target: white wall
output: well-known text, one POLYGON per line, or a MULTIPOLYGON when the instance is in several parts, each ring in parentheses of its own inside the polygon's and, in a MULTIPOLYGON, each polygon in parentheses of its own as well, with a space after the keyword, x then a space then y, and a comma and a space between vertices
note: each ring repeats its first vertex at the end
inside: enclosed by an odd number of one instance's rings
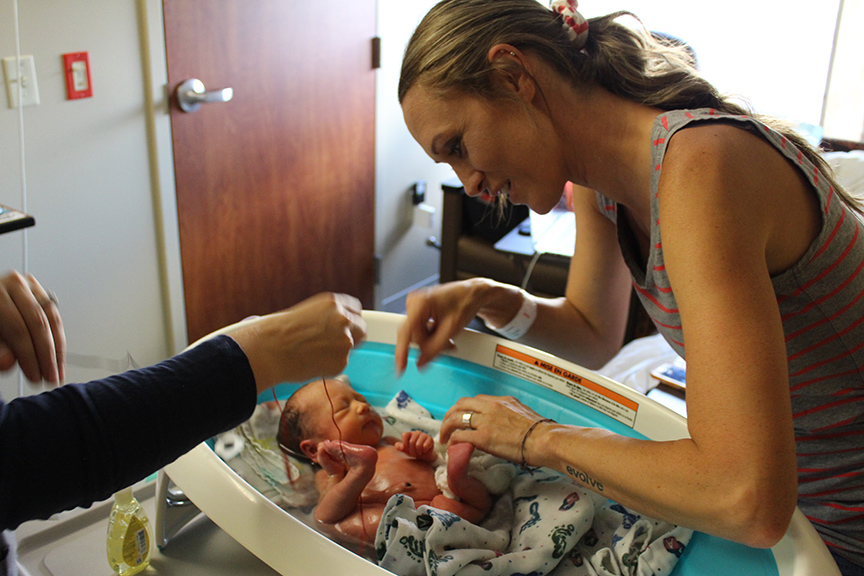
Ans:
POLYGON ((455 176, 448 166, 435 164, 412 138, 405 127, 397 97, 398 78, 404 49, 412 32, 422 17, 435 2, 431 0, 420 0, 408 2, 401 0, 379 0, 378 33, 382 40, 382 65, 377 77, 376 132, 376 249, 382 257, 382 281, 377 291, 376 302, 378 309, 396 312, 403 312, 405 292, 413 287, 437 283, 440 252, 425 245, 428 237, 440 237, 442 192, 440 181, 455 176), (433 228, 426 228, 413 224, 413 208, 410 201, 410 190, 415 180, 427 180, 426 202, 436 209, 433 228))
MULTIPOLYGON (((29 270, 60 297, 69 350, 73 354, 119 360, 130 354, 139 364, 154 362, 168 355, 167 335, 157 253, 157 240, 149 169, 142 69, 136 8, 133 2, 28 0, 17 4, 21 54, 34 55, 41 105, 23 109, 24 149, 19 145, 19 111, 8 108, 4 90, 0 97, 0 203, 22 208, 22 171, 18 160, 24 153, 28 212, 34 215, 37 224, 27 232, 29 270), (66 100, 61 54, 88 50, 92 66, 93 98, 74 101, 66 100)), ((0 235, 0 270, 25 268, 22 231, 0 235)), ((1 0, 0 11, 0 57, 16 55, 14 0, 1 0)), ((83 380, 106 372, 69 366, 69 380, 83 380)), ((17 387, 17 376, 2 379, 2 393, 7 399, 17 387)))

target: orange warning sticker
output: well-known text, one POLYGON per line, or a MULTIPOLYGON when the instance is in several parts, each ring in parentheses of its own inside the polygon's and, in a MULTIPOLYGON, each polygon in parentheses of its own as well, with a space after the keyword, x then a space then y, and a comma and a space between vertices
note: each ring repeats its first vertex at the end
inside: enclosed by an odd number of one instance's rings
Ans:
POLYGON ((639 404, 601 384, 594 382, 561 367, 525 353, 517 351, 502 345, 497 345, 493 366, 502 371, 553 390, 572 398, 632 428, 635 424, 639 404))

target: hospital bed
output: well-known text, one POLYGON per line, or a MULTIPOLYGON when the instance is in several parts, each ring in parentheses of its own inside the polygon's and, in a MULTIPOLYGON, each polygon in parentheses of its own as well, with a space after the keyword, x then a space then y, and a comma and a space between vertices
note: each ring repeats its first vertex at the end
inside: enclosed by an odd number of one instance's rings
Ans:
MULTIPOLYGON (((457 347, 418 373, 412 361, 402 379, 394 375, 393 352, 397 330, 403 316, 367 310, 368 339, 351 353, 346 373, 373 405, 382 406, 402 388, 439 418, 458 398, 483 393, 515 396, 540 413, 563 423, 602 427, 627 436, 660 440, 673 440, 688 436, 685 419, 654 401, 610 379, 543 352, 486 334, 466 330, 456 340, 457 347)), ((214 452, 211 443, 203 443, 161 471, 157 487, 156 540, 167 547, 171 535, 200 510, 251 552, 282 575, 330 574, 377 575, 390 573, 334 542, 271 501, 245 481, 214 452)), ((722 573, 744 575, 802 576, 811 574, 830 575, 839 573, 827 549, 808 520, 796 509, 785 537, 770 550, 759 550, 696 532, 672 574, 683 576, 722 573)), ((298 386, 283 384, 274 389, 277 397, 287 398, 298 386)), ((258 401, 272 400, 272 396, 262 395, 258 401)))

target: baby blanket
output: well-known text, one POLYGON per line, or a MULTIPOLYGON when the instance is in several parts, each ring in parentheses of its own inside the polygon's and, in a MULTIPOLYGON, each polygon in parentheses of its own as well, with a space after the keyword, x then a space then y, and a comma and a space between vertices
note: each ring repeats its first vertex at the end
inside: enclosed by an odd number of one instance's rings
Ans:
POLYGON ((549 575, 558 576, 633 576, 666 575, 671 573, 692 535, 692 531, 640 516, 581 487, 555 472, 541 469, 530 473, 521 473, 515 477, 509 490, 499 498, 493 509, 481 525, 474 525, 453 514, 425 506, 415 509, 410 498, 398 494, 389 501, 377 531, 375 544, 379 565, 401 576, 549 575))

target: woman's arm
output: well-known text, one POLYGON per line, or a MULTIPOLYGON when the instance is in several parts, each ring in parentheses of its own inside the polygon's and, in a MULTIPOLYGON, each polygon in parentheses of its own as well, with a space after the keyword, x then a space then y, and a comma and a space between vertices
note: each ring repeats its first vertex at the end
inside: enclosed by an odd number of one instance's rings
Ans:
MULTIPOLYGON (((518 342, 538 348, 591 369, 598 369, 611 359, 620 349, 623 343, 630 302, 632 283, 618 243, 616 226, 598 208, 595 191, 573 185, 573 207, 576 217, 577 229, 575 246, 569 269, 565 297, 553 299, 534 298, 538 309, 537 319, 529 332, 518 342)), ((503 325, 502 318, 491 317, 486 310, 480 310, 480 316, 493 322, 497 326, 503 325)))
MULTIPOLYGON (((765 325, 764 310, 773 304, 769 299, 757 297, 751 302, 717 295, 727 306, 745 305, 750 317, 725 318, 707 328, 717 349, 688 348, 688 407, 690 439, 667 442, 654 442, 623 437, 603 429, 540 423, 525 440, 524 453, 528 465, 549 467, 561 471, 586 487, 645 514, 753 546, 772 546, 784 533, 796 501, 795 452, 781 335, 765 325), (724 337, 736 339, 742 333, 747 335, 725 350, 724 337)), ((441 441, 470 442, 481 449, 514 462, 522 462, 522 440, 530 425, 542 417, 511 398, 480 397, 460 400, 444 418, 441 441), (460 430, 462 412, 471 411, 474 430, 460 430)), ((694 320, 703 318, 704 311, 690 317, 694 320)), ((687 331, 687 344, 696 341, 687 331)))
POLYGON ((617 243, 615 225, 599 212, 593 191, 574 186, 574 209, 577 225, 576 246, 569 270, 565 297, 548 299, 528 295, 517 287, 483 278, 454 282, 409 294, 407 301, 407 317, 398 334, 395 354, 397 370, 403 371, 407 364, 409 343, 419 345, 418 367, 425 365, 450 346, 451 339, 476 316, 480 316, 489 326, 503 327, 520 311, 524 297, 532 298, 537 306, 537 317, 531 328, 519 341, 543 349, 592 368, 598 368, 607 362, 622 346, 629 307, 631 283, 617 243))
MULTIPOLYGON (((620 437, 606 430, 544 423, 537 426, 524 444, 528 464, 552 467, 610 498, 649 515, 760 548, 773 545, 784 534, 797 499, 797 472, 784 335, 770 276, 786 261, 794 261, 795 245, 806 246, 812 239, 812 206, 795 170, 758 138, 737 129, 720 127, 720 131, 682 131, 670 145, 660 191, 660 216, 666 268, 676 296, 683 324, 688 366, 688 438, 664 443, 620 437), (782 233, 789 228, 805 231, 803 240, 782 233)), ((540 416, 512 399, 478 398, 460 400, 448 413, 442 427, 442 441, 469 441, 485 451, 520 462, 523 435, 540 416), (472 422, 478 430, 458 430, 462 411, 475 411, 472 422)))

